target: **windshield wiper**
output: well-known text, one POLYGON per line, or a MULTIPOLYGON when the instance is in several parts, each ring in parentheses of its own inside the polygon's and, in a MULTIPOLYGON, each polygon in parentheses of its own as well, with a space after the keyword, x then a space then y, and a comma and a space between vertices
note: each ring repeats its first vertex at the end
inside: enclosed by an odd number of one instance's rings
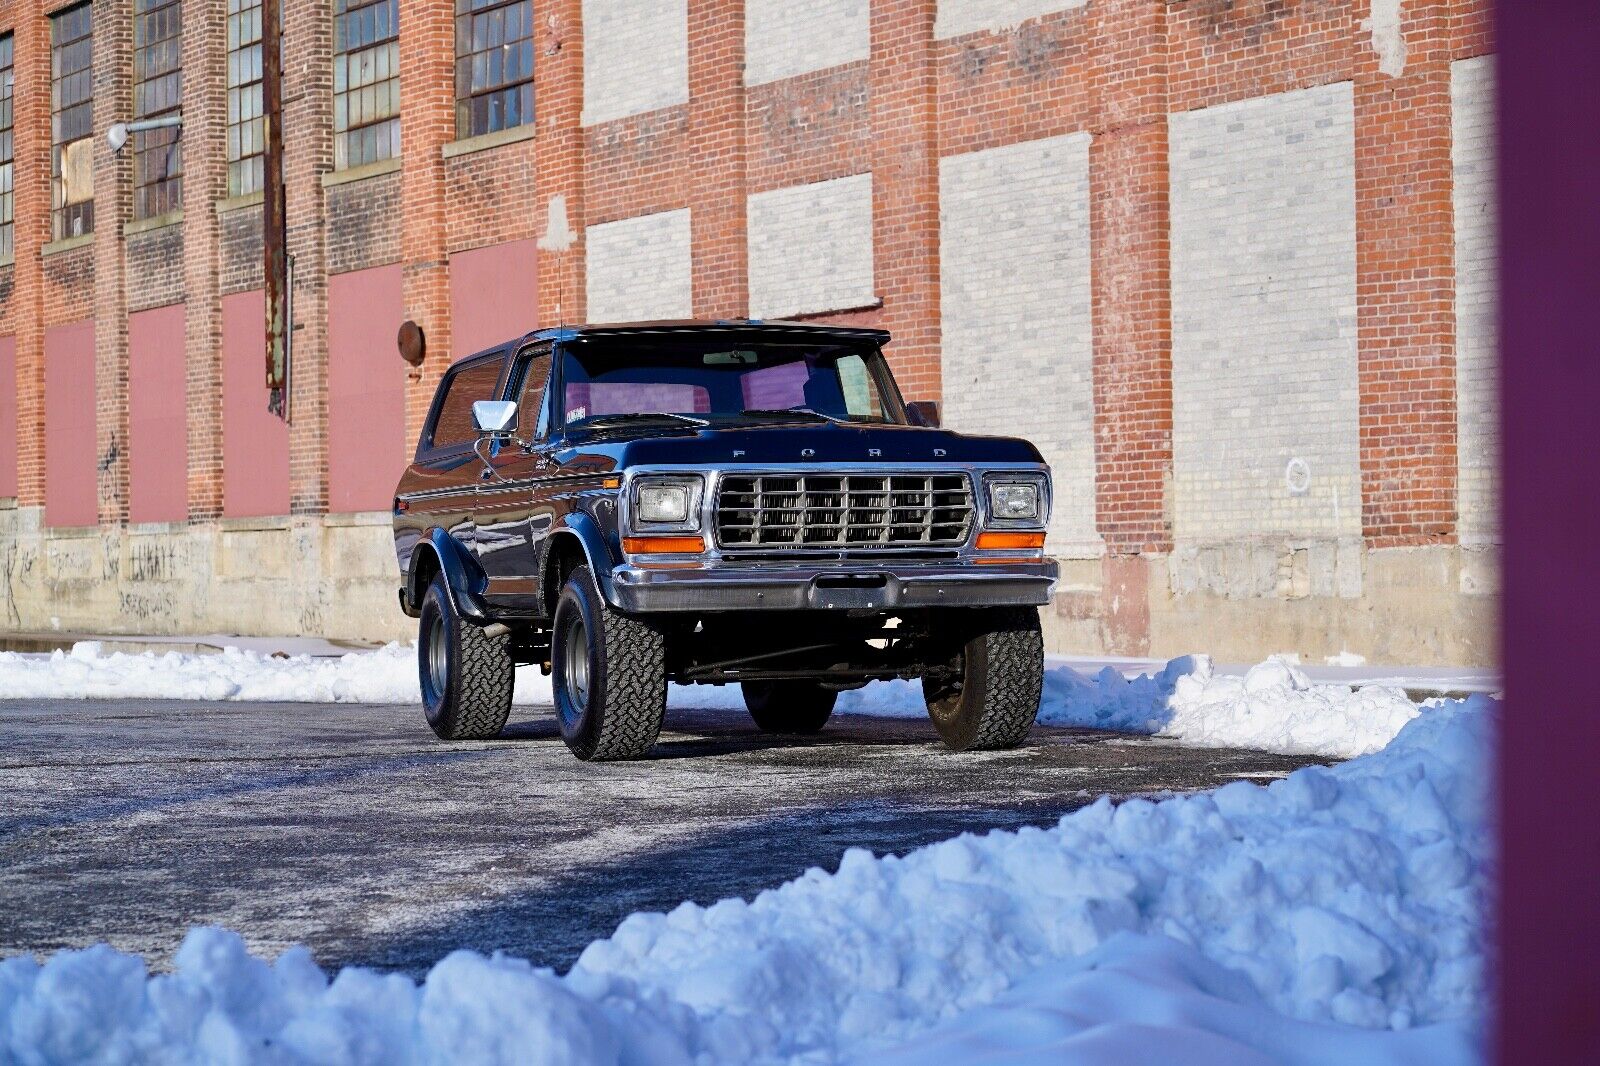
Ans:
POLYGON ((801 409, 746 409, 741 412, 742 416, 774 417, 831 422, 839 422, 836 418, 806 408, 801 409))
POLYGON ((656 420, 665 419, 702 427, 710 424, 709 420, 683 414, 664 412, 622 412, 611 414, 594 416, 578 424, 576 428, 603 428, 608 425, 643 420, 656 420))

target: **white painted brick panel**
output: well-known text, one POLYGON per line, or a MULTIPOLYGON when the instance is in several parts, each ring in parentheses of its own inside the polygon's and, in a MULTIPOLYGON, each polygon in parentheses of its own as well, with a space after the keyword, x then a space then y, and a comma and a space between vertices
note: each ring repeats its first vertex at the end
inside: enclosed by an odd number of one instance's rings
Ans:
POLYGON ((941 206, 941 313, 944 409, 947 424, 962 431, 1022 436, 1037 444, 1053 472, 1054 504, 1047 548, 1058 557, 1093 557, 1104 551, 1095 527, 1088 133, 1080 133, 943 158, 939 170, 941 206))
POLYGON ((685 102, 688 98, 687 0, 583 0, 584 99, 582 124, 592 125, 685 102))
POLYGON ((1170 116, 1174 427, 1174 534, 1178 540, 1205 543, 1259 535, 1360 536, 1353 100, 1349 82, 1254 99, 1170 116), (1293 459, 1302 460, 1311 476, 1303 494, 1291 490, 1285 470, 1293 459))
POLYGON ((865 59, 869 56, 869 0, 746 0, 746 85, 756 85, 865 59))
POLYGON ((862 307, 877 300, 874 292, 871 174, 862 174, 839 179, 783 188, 749 196, 747 207, 748 257, 750 314, 761 319, 862 307))
POLYGON ((1088 0, 940 0, 937 7, 935 33, 936 38, 948 38, 982 30, 1001 30, 1011 28, 1029 19, 1061 11, 1084 7, 1088 0))
POLYGON ((588 321, 602 323, 692 317, 690 210, 684 209, 614 221, 586 228, 586 284, 588 321))
POLYGON ((1454 62, 1451 73, 1456 278, 1459 536, 1464 544, 1497 542, 1497 479, 1498 447, 1497 410, 1496 255, 1492 57, 1482 57, 1454 62))

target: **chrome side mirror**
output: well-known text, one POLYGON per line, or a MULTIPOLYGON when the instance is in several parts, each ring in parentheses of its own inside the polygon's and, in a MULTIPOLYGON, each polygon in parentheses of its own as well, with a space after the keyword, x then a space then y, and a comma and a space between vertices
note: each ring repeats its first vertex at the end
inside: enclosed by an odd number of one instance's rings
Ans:
POLYGON ((908 421, 911 425, 932 428, 938 428, 941 424, 939 404, 934 401, 915 401, 906 404, 905 409, 908 421))
POLYGON ((472 415, 474 427, 480 436, 509 436, 514 432, 519 404, 513 401, 479 400, 472 404, 472 415))

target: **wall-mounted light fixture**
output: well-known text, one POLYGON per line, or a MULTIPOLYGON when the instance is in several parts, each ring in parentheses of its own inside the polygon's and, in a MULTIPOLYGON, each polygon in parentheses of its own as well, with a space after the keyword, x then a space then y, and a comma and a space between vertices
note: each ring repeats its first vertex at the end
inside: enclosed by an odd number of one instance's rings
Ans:
POLYGON ((127 122, 118 122, 111 125, 107 131, 107 141, 113 153, 120 153, 128 142, 131 134, 160 128, 181 127, 183 121, 181 113, 127 122))

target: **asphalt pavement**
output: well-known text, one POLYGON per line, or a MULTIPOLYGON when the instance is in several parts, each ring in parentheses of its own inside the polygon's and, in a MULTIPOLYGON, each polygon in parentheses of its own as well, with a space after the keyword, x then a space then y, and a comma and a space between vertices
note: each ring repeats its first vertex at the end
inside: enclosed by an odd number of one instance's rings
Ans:
POLYGON ((638 763, 589 765, 569 756, 548 709, 517 708, 505 734, 494 742, 447 744, 432 738, 417 707, 145 701, 0 701, 0 957, 106 942, 165 966, 190 925, 224 924, 270 957, 292 943, 307 943, 324 967, 359 964, 420 974, 455 946, 506 951, 564 971, 589 941, 609 934, 627 913, 756 894, 816 866, 832 870, 850 846, 898 853, 963 832, 1046 824, 1105 793, 1115 797, 1206 789, 1234 780, 1274 778, 1315 760, 1244 751, 1186 748, 1167 741, 1074 729, 1036 728, 1028 746, 1009 752, 956 754, 940 746, 928 722, 839 716, 816 738, 765 737, 739 712, 673 709, 654 757, 638 763))

